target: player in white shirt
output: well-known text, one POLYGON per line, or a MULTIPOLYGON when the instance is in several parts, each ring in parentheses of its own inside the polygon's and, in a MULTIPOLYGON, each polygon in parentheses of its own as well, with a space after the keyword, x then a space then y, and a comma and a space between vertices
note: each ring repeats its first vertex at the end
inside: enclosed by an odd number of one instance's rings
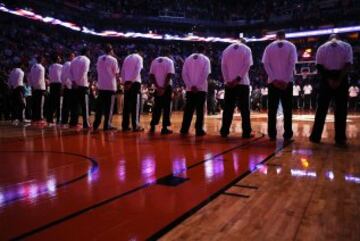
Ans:
POLYGON ((24 73, 20 66, 15 66, 15 67, 10 73, 8 81, 9 86, 12 91, 12 95, 11 97, 13 105, 12 110, 12 120, 16 122, 14 123, 17 124, 18 122, 22 122, 24 121, 25 111, 25 107, 24 86, 24 73))
POLYGON ((227 47, 222 53, 221 68, 225 86, 225 102, 223 114, 222 126, 220 131, 221 137, 227 137, 229 134, 229 129, 231 125, 236 104, 240 110, 242 119, 242 138, 253 138, 250 117, 250 87, 249 72, 250 68, 253 64, 253 61, 251 49, 245 45, 242 39, 238 43, 234 43, 227 47))
POLYGON ((334 34, 330 36, 329 41, 320 46, 316 55, 316 62, 318 70, 321 76, 317 110, 316 112, 314 126, 309 140, 315 143, 320 142, 329 105, 331 100, 334 99, 335 103, 335 140, 338 145, 346 145, 346 124, 347 114, 348 92, 348 85, 347 76, 353 62, 353 53, 351 45, 340 40, 337 35, 334 34))
POLYGON ((54 60, 54 62, 49 68, 49 84, 50 88, 49 103, 49 107, 47 119, 48 124, 51 125, 53 124, 54 113, 55 113, 57 122, 59 125, 60 121, 60 111, 61 107, 60 105, 62 85, 61 76, 63 66, 59 63, 61 62, 60 56, 56 55, 55 54, 53 62, 54 60))
POLYGON ((351 85, 349 89, 349 109, 350 109, 356 112, 359 99, 359 91, 360 91, 358 86, 355 83, 351 85))
POLYGON ((46 91, 45 73, 45 69, 43 65, 44 60, 43 56, 38 56, 37 59, 37 63, 32 66, 30 73, 30 82, 32 89, 33 93, 32 94, 32 119, 34 122, 38 122, 43 120, 44 95, 46 91))
POLYGON ((129 126, 130 122, 130 116, 131 114, 131 119, 133 131, 137 132, 145 130, 140 126, 141 100, 141 72, 143 68, 143 59, 139 53, 134 53, 129 55, 124 59, 121 70, 121 79, 124 86, 124 101, 123 118, 122 127, 123 131, 127 131, 131 130, 129 126))
POLYGON ((150 69, 150 81, 154 84, 156 88, 155 95, 155 101, 152 115, 152 119, 150 125, 150 131, 152 134, 155 130, 155 126, 159 124, 161 113, 163 111, 162 129, 160 134, 171 134, 172 130, 167 129, 171 125, 170 116, 171 111, 172 91, 172 80, 175 74, 174 61, 168 57, 170 54, 168 49, 164 48, 162 51, 162 56, 154 59, 151 64, 150 69))
POLYGON ((198 48, 198 52, 194 53, 187 57, 184 63, 182 71, 182 77, 186 87, 186 101, 183 118, 182 126, 180 132, 184 135, 188 134, 194 112, 196 109, 196 120, 195 127, 197 136, 202 136, 207 134, 203 129, 204 117, 204 107, 206 99, 206 95, 208 90, 208 78, 211 72, 211 66, 210 61, 208 57, 204 55, 205 49, 201 44, 198 48))
POLYGON ((300 96, 301 88, 299 84, 295 84, 293 87, 293 108, 295 109, 299 109, 300 96))
POLYGON ((268 98, 268 134, 271 140, 275 140, 277 135, 276 122, 277 111, 279 106, 279 101, 282 104, 284 116, 284 127, 285 131, 283 136, 285 140, 291 140, 293 135, 292 126, 292 105, 293 83, 294 68, 297 61, 297 51, 295 45, 285 39, 285 32, 279 31, 276 36, 276 40, 269 44, 265 49, 262 60, 263 64, 268 76, 269 91, 268 98))
POLYGON ((265 86, 264 85, 261 89, 261 104, 263 109, 267 109, 268 107, 268 88, 265 86))
POLYGON ((75 57, 74 53, 70 51, 67 55, 67 61, 64 63, 61 74, 61 78, 63 90, 63 100, 62 107, 61 122, 64 126, 65 125, 69 124, 69 118, 71 111, 72 105, 74 105, 75 101, 74 102, 75 95, 74 91, 72 88, 71 74, 70 71, 71 62, 75 57))
POLYGON ((115 56, 113 48, 109 43, 105 47, 105 54, 99 57, 97 61, 97 79, 98 95, 96 107, 96 111, 95 120, 93 124, 94 130, 97 130, 101 122, 102 117, 104 114, 104 130, 111 130, 116 129, 111 126, 112 117, 113 111, 114 113, 115 95, 117 90, 119 73, 119 68, 117 59, 113 56, 115 56))
POLYGON ((303 89, 304 93, 304 109, 308 110, 311 109, 312 109, 312 102, 311 104, 312 93, 313 89, 311 84, 310 83, 306 83, 308 84, 304 85, 303 89))
POLYGON ((74 89, 75 95, 72 111, 70 123, 71 127, 77 126, 78 122, 78 107, 80 106, 82 112, 83 124, 83 128, 86 129, 90 128, 89 119, 89 87, 88 74, 90 67, 90 59, 87 57, 90 55, 89 51, 86 47, 81 50, 81 55, 76 57, 71 63, 70 68, 70 73, 72 81, 72 88, 74 89))

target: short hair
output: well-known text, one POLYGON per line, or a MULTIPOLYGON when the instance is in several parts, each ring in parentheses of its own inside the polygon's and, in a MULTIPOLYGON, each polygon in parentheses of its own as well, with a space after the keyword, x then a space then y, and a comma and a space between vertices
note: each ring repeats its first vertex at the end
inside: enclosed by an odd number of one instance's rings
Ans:
POLYGON ((42 62, 44 58, 43 55, 40 55, 36 56, 36 59, 37 63, 41 63, 42 62))
POLYGON ((72 51, 69 51, 68 53, 67 51, 66 58, 69 59, 74 55, 76 54, 72 51))
POLYGON ((107 43, 104 48, 106 54, 110 54, 111 52, 112 50, 113 52, 113 48, 111 44, 109 43, 107 43))
POLYGON ((58 54, 54 53, 52 57, 52 59, 54 63, 58 62, 60 57, 59 56, 58 54))
POLYGON ((80 52, 81 55, 88 55, 89 51, 89 48, 85 47, 83 47, 80 52))
POLYGON ((240 37, 239 40, 240 43, 246 44, 246 39, 242 37, 240 37))
POLYGON ((276 37, 279 39, 285 39, 286 35, 286 34, 284 30, 281 30, 276 33, 276 37))
POLYGON ((160 54, 163 56, 167 56, 170 55, 170 49, 166 47, 162 47, 164 48, 161 48, 160 54))
POLYGON ((142 47, 138 45, 137 45, 133 48, 133 52, 135 53, 139 53, 144 52, 142 47))
POLYGON ((331 34, 329 37, 329 40, 337 39, 338 40, 339 39, 339 35, 334 33, 335 34, 331 34))
POLYGON ((202 53, 204 53, 206 49, 205 45, 201 44, 199 44, 196 48, 197 52, 202 53))

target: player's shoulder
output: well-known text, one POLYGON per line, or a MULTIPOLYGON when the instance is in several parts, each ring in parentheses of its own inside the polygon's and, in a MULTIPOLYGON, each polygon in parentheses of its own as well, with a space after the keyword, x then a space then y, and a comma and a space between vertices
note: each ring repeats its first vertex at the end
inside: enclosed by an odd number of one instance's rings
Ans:
POLYGON ((162 58, 168 63, 172 63, 173 65, 174 61, 172 59, 166 56, 162 58))
POLYGON ((133 58, 135 58, 139 60, 142 60, 143 59, 141 55, 137 53, 133 53, 135 54, 132 54, 133 58))
POLYGON ((111 55, 107 55, 107 59, 113 63, 117 63, 117 58, 115 58, 115 57, 111 55))
POLYGON ((351 44, 345 41, 339 40, 339 43, 343 46, 348 49, 351 49, 352 48, 351 44))
POLYGON ((209 62, 210 62, 210 61, 209 57, 204 54, 200 53, 199 55, 204 61, 209 62))

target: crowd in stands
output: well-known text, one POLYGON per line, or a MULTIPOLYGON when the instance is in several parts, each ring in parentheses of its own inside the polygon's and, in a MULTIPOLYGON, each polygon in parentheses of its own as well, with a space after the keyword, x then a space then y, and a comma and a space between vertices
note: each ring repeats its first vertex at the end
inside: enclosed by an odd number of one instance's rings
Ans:
POLYGON ((297 18, 305 19, 315 17, 320 19, 324 17, 335 10, 342 16, 350 12, 352 8, 359 7, 358 1, 352 0, 324 0, 318 1, 296 0, 290 1, 276 0, 272 1, 260 0, 253 1, 243 0, 225 0, 221 1, 213 0, 206 1, 196 0, 176 0, 172 1, 156 0, 110 0, 106 1, 94 0, 84 0, 64 1, 56 0, 50 2, 60 5, 75 7, 79 9, 93 13, 99 13, 124 16, 128 15, 137 16, 159 16, 167 14, 185 18, 217 20, 239 20, 241 19, 249 21, 258 20, 266 20, 284 17, 297 18))
MULTIPOLYGON (((25 73, 25 78, 31 67, 35 62, 36 56, 43 55, 46 59, 45 68, 50 64, 50 57, 55 53, 63 57, 70 50, 77 53, 86 45, 91 51, 91 65, 89 77, 93 85, 93 99, 96 98, 96 75, 95 64, 97 57, 103 54, 101 47, 104 40, 97 37, 88 36, 78 33, 74 33, 56 26, 53 26, 13 17, 0 15, 1 24, 0 41, 3 51, 0 52, 0 105, 1 113, 4 114, 9 105, 7 102, 8 90, 6 83, 9 74, 14 65, 20 63, 25 73)), ((143 73, 144 93, 143 98, 145 107, 144 111, 151 111, 151 86, 147 86, 150 62, 159 55, 161 47, 166 46, 171 52, 171 57, 175 63, 176 72, 174 80, 174 85, 176 89, 174 100, 174 109, 180 110, 184 102, 184 95, 183 84, 180 73, 185 58, 193 52, 196 43, 171 41, 128 40, 122 39, 111 39, 116 54, 120 63, 128 54, 132 53, 134 49, 139 49, 144 59, 144 69, 143 73)), ((249 43, 253 53, 254 63, 250 71, 250 77, 253 90, 252 98, 254 101, 253 109, 257 109, 267 107, 263 99, 262 88, 266 87, 266 81, 267 77, 261 63, 261 56, 267 43, 263 43, 249 43)), ((210 77, 214 83, 214 89, 211 93, 217 101, 217 107, 215 112, 217 112, 221 106, 222 94, 223 87, 220 66, 221 54, 227 45, 222 43, 208 43, 206 54, 211 60, 212 73, 210 77)), ((314 50, 326 40, 321 38, 316 41, 296 40, 296 44, 301 56, 301 49, 310 47, 314 50)), ((296 81, 300 84, 302 89, 306 83, 311 83, 314 95, 316 96, 317 81, 316 77, 304 78, 298 75, 296 81)), ((358 40, 350 41, 353 46, 354 52, 354 66, 359 66, 360 60, 360 45, 358 40)), ((360 79, 359 68, 353 68, 350 77, 350 81, 356 85, 360 79)))
POLYGON ((192 0, 176 0, 172 1, 156 0, 110 0, 106 1, 94 0, 76 0, 72 1, 52 0, 36 1, 4 0, 5 5, 12 8, 23 8, 31 10, 44 16, 51 16, 99 31, 105 30, 149 32, 176 34, 176 28, 181 29, 185 33, 193 32, 199 35, 214 34, 221 36, 237 34, 240 30, 255 35, 275 28, 287 28, 293 31, 316 28, 320 25, 329 26, 349 25, 354 24, 360 10, 360 2, 356 0, 327 0, 313 1, 303 0, 283 1, 277 0, 273 1, 259 0, 254 1, 240 0, 225 0, 221 1, 213 0, 208 1, 192 0))

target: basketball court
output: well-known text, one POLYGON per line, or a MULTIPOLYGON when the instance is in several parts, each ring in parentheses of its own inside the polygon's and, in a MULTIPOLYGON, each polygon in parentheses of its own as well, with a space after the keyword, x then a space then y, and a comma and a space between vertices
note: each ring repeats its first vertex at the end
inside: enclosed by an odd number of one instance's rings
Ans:
MULTIPOLYGON (((0 240, 141 240, 148 239, 179 240, 258 240, 319 240, 332 239, 357 240, 360 235, 360 224, 356 221, 360 218, 359 200, 360 190, 359 131, 360 125, 359 116, 351 115, 348 122, 349 147, 345 149, 333 146, 333 120, 331 115, 327 121, 323 144, 316 145, 307 142, 312 124, 312 115, 294 115, 294 128, 295 142, 284 144, 281 138, 272 142, 266 136, 266 113, 256 113, 252 115, 255 137, 251 139, 241 139, 241 119, 236 116, 229 139, 222 139, 218 133, 221 122, 221 115, 205 119, 208 136, 202 137, 173 135, 163 136, 159 134, 123 132, 93 132, 74 129, 12 126, 4 121, 1 125, 0 148, 2 168, 0 172, 0 240)), ((178 132, 182 117, 181 113, 173 113, 173 129, 178 132)), ((142 120, 145 127, 149 126, 150 116, 144 116, 142 120)), ((115 126, 120 126, 120 117, 115 115, 115 126)))

